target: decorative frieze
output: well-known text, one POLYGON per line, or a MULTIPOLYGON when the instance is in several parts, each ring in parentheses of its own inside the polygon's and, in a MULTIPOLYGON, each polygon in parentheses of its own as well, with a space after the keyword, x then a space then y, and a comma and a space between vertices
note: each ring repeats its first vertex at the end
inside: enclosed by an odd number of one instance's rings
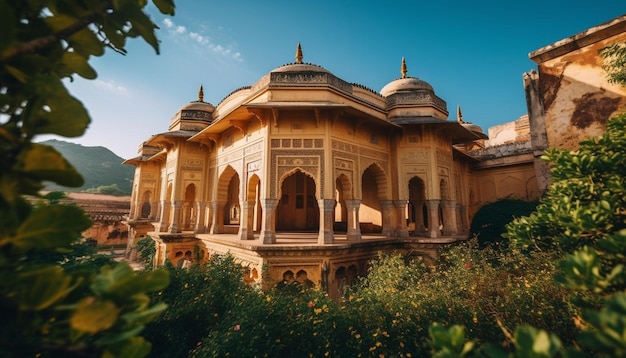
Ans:
POLYGON ((320 174, 323 167, 324 169, 324 154, 323 150, 271 150, 271 166, 270 183, 272 183, 270 190, 270 197, 276 198, 280 184, 280 180, 283 176, 297 168, 298 168, 312 176, 316 183, 319 183, 319 188, 323 193, 324 185, 324 178, 320 174))
POLYGON ((202 159, 192 158, 182 158, 180 162, 180 165, 182 169, 191 170, 202 170, 204 161, 202 159))

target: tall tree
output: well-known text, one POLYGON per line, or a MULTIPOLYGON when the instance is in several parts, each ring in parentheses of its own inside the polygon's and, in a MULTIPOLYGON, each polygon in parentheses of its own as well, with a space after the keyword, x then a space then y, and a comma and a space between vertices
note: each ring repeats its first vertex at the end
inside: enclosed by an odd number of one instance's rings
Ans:
MULTIPOLYGON (((90 226, 90 221, 79 207, 53 204, 33 204, 26 197, 38 197, 44 180, 67 186, 80 186, 84 179, 54 148, 32 142, 37 135, 52 134, 68 137, 82 136, 90 121, 88 113, 80 101, 68 92, 62 80, 78 75, 87 79, 96 79, 96 72, 89 63, 92 56, 102 56, 107 48, 123 55, 127 38, 140 37, 159 53, 159 46, 155 33, 156 26, 145 12, 146 0, 42 0, 38 1, 0 0, 0 317, 0 356, 64 355, 143 356, 150 351, 150 343, 138 336, 144 325, 165 309, 164 305, 150 305, 147 293, 161 289, 168 284, 167 272, 159 271, 138 275, 127 265, 105 266, 95 276, 66 272, 61 265, 37 260, 37 252, 70 250, 82 231, 90 226)), ((162 14, 174 15, 174 5, 172 0, 152 0, 162 14)))

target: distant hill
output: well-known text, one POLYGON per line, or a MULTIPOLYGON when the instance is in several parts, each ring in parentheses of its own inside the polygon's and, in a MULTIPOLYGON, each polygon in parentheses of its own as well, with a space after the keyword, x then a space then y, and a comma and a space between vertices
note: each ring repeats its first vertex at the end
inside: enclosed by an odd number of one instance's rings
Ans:
POLYGON ((85 181, 84 186, 77 188, 69 188, 60 186, 55 183, 45 183, 46 189, 53 191, 84 192, 90 192, 119 195, 130 195, 132 190, 132 184, 134 173, 134 166, 121 164, 125 160, 103 146, 89 147, 63 141, 52 139, 40 143, 53 147, 58 151, 82 174, 85 181))

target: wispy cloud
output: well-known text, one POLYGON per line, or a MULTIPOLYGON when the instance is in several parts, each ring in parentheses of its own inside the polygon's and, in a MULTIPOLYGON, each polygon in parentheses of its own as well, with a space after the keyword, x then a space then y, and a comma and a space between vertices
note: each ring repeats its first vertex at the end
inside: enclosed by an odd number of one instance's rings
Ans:
POLYGON ((94 82, 95 86, 117 94, 125 95, 128 94, 128 89, 125 87, 117 84, 113 81, 107 81, 96 79, 94 82))
POLYGON ((196 31, 188 31, 185 26, 177 25, 169 18, 165 18, 162 22, 165 27, 171 35, 192 40, 216 54, 226 57, 241 61, 242 59, 241 53, 233 50, 230 46, 225 46, 213 42, 208 36, 196 31))

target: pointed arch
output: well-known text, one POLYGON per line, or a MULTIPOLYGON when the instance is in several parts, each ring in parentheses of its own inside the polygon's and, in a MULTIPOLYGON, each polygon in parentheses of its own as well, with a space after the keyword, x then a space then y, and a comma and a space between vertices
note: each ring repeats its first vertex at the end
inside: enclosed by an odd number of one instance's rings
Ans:
POLYGON ((190 183, 185 189, 183 204, 183 230, 192 230, 195 224, 196 220, 196 184, 190 183))
POLYGON ((231 166, 227 165, 224 169, 219 177, 217 185, 217 202, 224 207, 217 209, 219 210, 223 210, 223 218, 222 220, 224 225, 239 225, 241 209, 240 206, 240 181, 238 172, 231 166))
POLYGON ((320 213, 317 200, 319 196, 318 187, 313 176, 299 168, 294 168, 281 178, 279 184, 279 201, 276 214, 276 224, 277 230, 289 231, 298 230, 312 231, 319 229, 319 219, 320 213))
POLYGON ((390 197, 388 191, 389 186, 387 177, 381 167, 378 163, 373 163, 364 170, 361 176, 361 202, 359 208, 359 219, 362 233, 373 232, 381 232, 383 224, 383 208, 382 201, 386 200, 390 197))
POLYGON ((335 216, 333 222, 338 223, 335 225, 339 231, 347 231, 347 227, 348 215, 347 209, 345 201, 353 199, 353 188, 352 184, 348 178, 345 174, 341 174, 336 178, 335 185, 335 199, 336 205, 334 213, 335 216))

